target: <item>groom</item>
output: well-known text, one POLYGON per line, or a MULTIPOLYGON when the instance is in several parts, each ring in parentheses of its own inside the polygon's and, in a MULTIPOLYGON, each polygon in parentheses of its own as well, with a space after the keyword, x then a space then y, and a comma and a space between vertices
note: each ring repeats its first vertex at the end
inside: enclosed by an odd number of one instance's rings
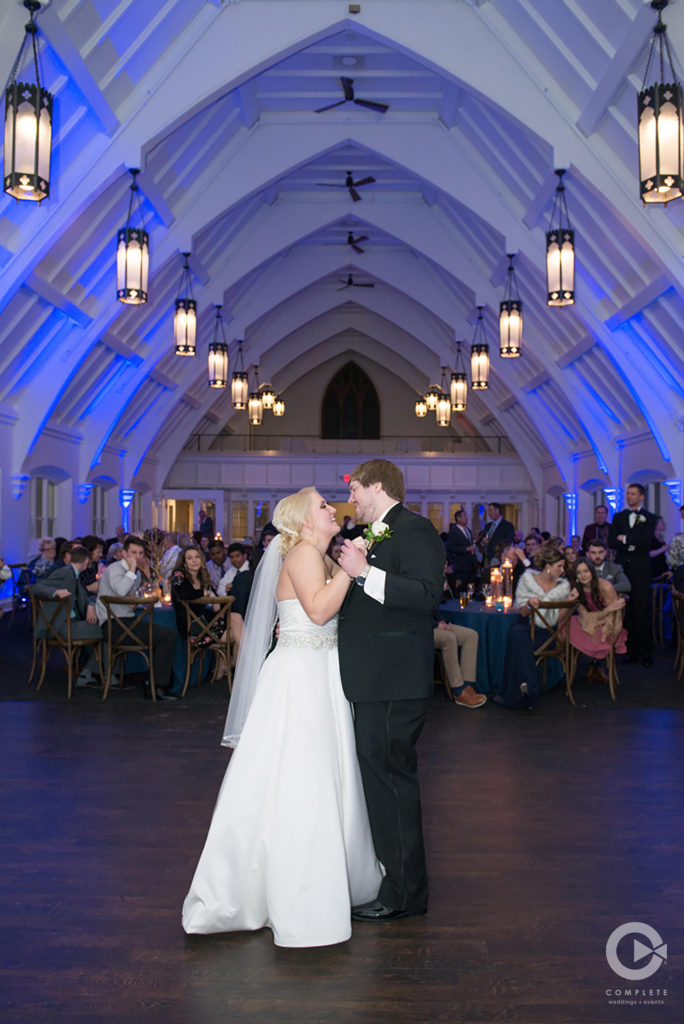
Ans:
POLYGON ((422 830, 416 744, 422 730, 428 698, 432 694, 434 650, 432 616, 441 599, 444 547, 431 522, 404 509, 405 484, 401 471, 392 463, 378 458, 361 464, 350 476, 350 502, 356 507, 356 521, 370 524, 371 539, 367 553, 347 540, 339 558, 341 567, 355 579, 339 613, 339 654, 343 689, 354 710, 356 744, 375 850, 386 871, 376 900, 351 909, 353 920, 382 921, 426 912, 428 888, 422 830))

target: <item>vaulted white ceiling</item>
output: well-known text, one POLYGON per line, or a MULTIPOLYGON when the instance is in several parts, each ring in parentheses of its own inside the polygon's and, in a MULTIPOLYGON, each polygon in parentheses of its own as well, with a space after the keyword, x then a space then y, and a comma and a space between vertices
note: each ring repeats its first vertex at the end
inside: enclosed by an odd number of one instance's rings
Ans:
MULTIPOLYGON (((19 476, 40 461, 45 436, 69 438, 78 448, 77 484, 100 478, 109 453, 120 453, 124 485, 159 488, 191 432, 215 431, 232 417, 228 395, 206 387, 206 354, 217 302, 223 303, 228 338, 245 338, 245 357, 281 390, 330 357, 328 341, 353 326, 361 352, 368 337, 418 392, 454 361, 454 338, 472 338, 476 304, 483 305, 493 358, 490 389, 469 400, 468 419, 482 434, 506 433, 537 481, 540 466, 554 462, 560 479, 569 482, 579 459, 583 476, 613 487, 623 483, 622 451, 636 439, 647 439, 649 466, 658 477, 684 476, 683 432, 684 202, 643 210, 638 198, 635 110, 654 12, 638 0, 363 0, 356 16, 339 0, 54 0, 38 15, 45 81, 56 98, 51 196, 41 206, 0 198, 0 412, 15 417, 10 472, 19 476), (115 232, 126 220, 130 166, 143 168, 139 178, 151 248, 150 302, 125 308, 114 297, 115 232), (577 304, 553 311, 545 306, 544 242, 555 186, 554 167, 565 167, 568 202, 578 248, 577 304), (520 360, 499 360, 496 329, 509 251, 516 253, 517 278, 525 309, 525 347, 520 360), (181 360, 173 355, 172 320, 184 251, 190 251, 199 316, 198 358, 181 360), (386 114, 350 102, 319 114, 314 111, 342 99, 341 76, 353 78, 356 97, 389 104, 386 114), (342 186, 349 171, 356 181, 372 175, 356 203, 342 186), (349 274, 376 287, 339 291, 340 280, 349 274), (347 244, 348 232, 368 236, 360 255, 347 244)), ((7 76, 22 37, 25 12, 17 0, 8 1, 0 18, 0 62, 7 76)), ((665 16, 674 51, 684 54, 684 4, 673 1, 665 16)))

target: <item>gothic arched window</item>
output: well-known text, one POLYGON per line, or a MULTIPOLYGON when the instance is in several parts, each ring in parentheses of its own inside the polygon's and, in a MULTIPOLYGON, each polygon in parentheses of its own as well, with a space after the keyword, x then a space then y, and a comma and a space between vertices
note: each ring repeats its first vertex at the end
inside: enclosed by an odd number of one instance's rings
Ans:
POLYGON ((375 439, 380 438, 380 405, 377 391, 367 374, 355 363, 350 361, 341 368, 330 381, 323 397, 322 410, 322 438, 335 439, 360 439, 364 438, 375 439))

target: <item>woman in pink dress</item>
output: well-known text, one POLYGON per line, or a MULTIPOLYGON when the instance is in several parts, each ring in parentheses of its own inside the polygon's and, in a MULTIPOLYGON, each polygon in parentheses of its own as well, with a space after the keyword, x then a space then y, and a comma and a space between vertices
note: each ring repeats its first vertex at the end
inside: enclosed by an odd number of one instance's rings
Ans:
POLYGON ((597 662, 609 654, 615 638, 615 651, 620 654, 625 653, 627 632, 621 625, 621 619, 612 614, 625 607, 625 599, 618 596, 613 586, 608 580, 598 577, 593 564, 584 558, 579 558, 574 567, 575 585, 578 593, 579 605, 579 614, 570 620, 570 642, 578 650, 592 659, 587 671, 587 679, 602 682, 609 681, 605 671, 597 662))

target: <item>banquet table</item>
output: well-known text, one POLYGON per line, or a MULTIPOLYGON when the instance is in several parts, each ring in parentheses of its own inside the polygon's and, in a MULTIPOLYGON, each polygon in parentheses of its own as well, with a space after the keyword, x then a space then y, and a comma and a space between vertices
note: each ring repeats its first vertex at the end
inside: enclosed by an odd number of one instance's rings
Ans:
MULTIPOLYGON (((525 619, 515 610, 499 611, 492 607, 488 609, 483 602, 470 601, 466 609, 461 609, 459 601, 451 599, 440 606, 439 617, 448 622, 474 629, 478 633, 477 688, 479 692, 498 694, 503 693, 503 679, 508 635, 513 625, 525 619)), ((550 659, 547 664, 546 679, 546 690, 556 686, 564 676, 561 662, 556 659, 550 659)), ((541 686, 542 672, 541 666, 538 670, 541 686)))
MULTIPOLYGON (((176 642, 173 665, 173 679, 171 687, 172 692, 181 693, 184 684, 187 662, 187 655, 186 640, 178 632, 174 607, 159 605, 154 607, 154 623, 173 630, 176 634, 176 642)), ((126 673, 147 671, 147 665, 143 657, 138 654, 129 654, 126 661, 126 673)), ((199 665, 200 659, 196 658, 192 666, 189 686, 194 686, 198 684, 199 665)), ((204 678, 210 672, 213 662, 211 653, 204 661, 204 678)))

